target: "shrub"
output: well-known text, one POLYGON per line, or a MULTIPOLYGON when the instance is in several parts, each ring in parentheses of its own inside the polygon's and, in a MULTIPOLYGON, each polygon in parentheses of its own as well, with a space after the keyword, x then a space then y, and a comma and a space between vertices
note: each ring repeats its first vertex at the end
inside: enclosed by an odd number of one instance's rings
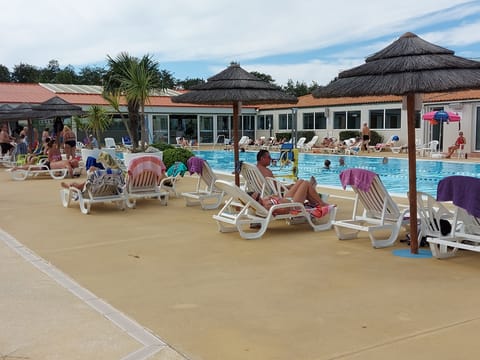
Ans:
POLYGON ((158 143, 156 143, 149 145, 156 148, 160 150, 161 151, 165 151, 167 149, 172 149, 176 147, 172 145, 162 142, 158 143))
POLYGON ((163 161, 167 169, 176 162, 178 161, 184 163, 186 167, 187 165, 187 160, 194 155, 190 150, 184 148, 180 148, 170 147, 171 148, 166 148, 163 152, 163 161))

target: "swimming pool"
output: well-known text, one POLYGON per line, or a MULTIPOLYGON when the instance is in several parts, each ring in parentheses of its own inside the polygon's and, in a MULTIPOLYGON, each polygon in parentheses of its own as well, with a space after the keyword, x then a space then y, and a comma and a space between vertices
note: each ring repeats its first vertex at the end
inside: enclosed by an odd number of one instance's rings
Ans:
MULTIPOLYGON (((308 179, 312 176, 316 177, 319 185, 336 188, 341 188, 339 173, 347 167, 353 167, 367 169, 379 174, 385 186, 390 193, 400 196, 406 196, 408 189, 408 159, 390 158, 386 164, 382 164, 382 157, 354 156, 346 156, 326 154, 317 154, 299 153, 299 178, 308 179), (330 160, 332 164, 329 170, 323 168, 323 164, 326 159, 330 160), (345 166, 339 166, 339 157, 345 158, 345 166)), ((446 176, 457 175, 480 177, 480 164, 446 161, 438 161, 417 159, 417 190, 436 196, 437 183, 446 176)), ((233 151, 207 151, 201 150, 193 152, 198 156, 206 159, 214 170, 219 172, 230 173, 234 170, 233 159, 233 151)), ((240 152, 240 160, 256 164, 256 152, 240 152)), ((279 167, 271 166, 273 173, 280 172, 279 167)), ((278 158, 278 153, 272 152, 272 158, 278 158)))

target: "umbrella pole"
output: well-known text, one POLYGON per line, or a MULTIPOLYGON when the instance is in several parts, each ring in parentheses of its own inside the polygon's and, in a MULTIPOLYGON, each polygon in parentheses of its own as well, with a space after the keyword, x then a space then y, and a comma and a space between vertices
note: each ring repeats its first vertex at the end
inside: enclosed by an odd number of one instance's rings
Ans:
POLYGON ((415 137, 416 139, 415 130, 415 93, 407 93, 407 121, 408 145, 408 158, 409 180, 409 197, 410 219, 410 250, 412 254, 418 254, 418 238, 417 207, 417 200, 416 177, 416 150, 415 137))
POLYGON ((241 106, 241 102, 235 101, 233 105, 233 131, 234 153, 234 167, 235 185, 240 186, 239 161, 239 130, 238 132, 239 124, 239 115, 241 106))

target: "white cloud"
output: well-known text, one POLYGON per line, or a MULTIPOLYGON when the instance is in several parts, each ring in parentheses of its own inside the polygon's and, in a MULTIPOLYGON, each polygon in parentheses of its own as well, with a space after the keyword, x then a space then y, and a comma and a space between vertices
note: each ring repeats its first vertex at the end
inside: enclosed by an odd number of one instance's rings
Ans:
MULTIPOLYGON (((370 44, 366 41, 421 28, 437 20, 428 16, 434 10, 440 12, 456 5, 467 4, 444 15, 450 19, 460 18, 480 10, 468 0, 403 0, 400 8, 398 1, 386 0, 354 1, 283 0, 245 1, 217 0, 180 0, 172 1, 142 0, 86 0, 73 2, 56 0, 17 0, 3 4, 2 13, 9 15, 2 18, 0 63, 11 68, 21 62, 44 67, 53 58, 63 65, 81 66, 105 61, 107 55, 115 56, 123 50, 135 55, 153 54, 160 63, 170 61, 207 61, 213 64, 233 60, 259 64, 254 70, 269 73, 281 84, 291 78, 297 81, 327 83, 341 70, 362 63, 365 57, 378 50, 390 42, 370 44), (265 61, 255 59, 329 48, 338 45, 343 47, 325 58, 294 60, 290 55, 287 65, 270 65, 265 61)), ((460 24, 454 29, 427 33, 430 42, 438 38, 438 43, 463 44, 477 43, 480 33, 478 24, 460 24)), ((191 77, 206 77, 212 74, 191 74, 191 77)))

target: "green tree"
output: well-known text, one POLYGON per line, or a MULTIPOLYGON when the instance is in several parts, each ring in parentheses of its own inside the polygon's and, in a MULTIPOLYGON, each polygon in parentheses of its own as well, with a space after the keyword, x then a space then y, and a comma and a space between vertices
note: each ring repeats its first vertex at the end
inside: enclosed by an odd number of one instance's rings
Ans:
POLYGON ((9 69, 5 66, 0 64, 0 82, 10 82, 11 80, 11 75, 9 69))
POLYGON ((158 86, 162 89, 168 89, 168 88, 172 89, 175 87, 179 80, 175 79, 175 78, 171 72, 167 70, 162 70, 159 72, 160 82, 160 86, 158 86))
POLYGON ((57 73, 55 77, 54 82, 58 84, 78 84, 77 79, 78 77, 72 65, 68 65, 57 73))
POLYGON ((200 78, 195 78, 191 79, 189 78, 184 79, 186 80, 177 81, 177 83, 176 85, 181 87, 186 90, 193 88, 191 87, 193 86, 203 84, 205 83, 205 80, 200 78))
POLYGON ((60 66, 58 60, 50 60, 48 64, 45 68, 40 69, 40 76, 39 81, 45 83, 55 83, 55 80, 57 75, 60 71, 60 66))
POLYGON ((12 74, 12 78, 13 82, 20 83, 35 83, 39 82, 40 76, 40 70, 36 67, 32 65, 20 63, 19 65, 15 65, 12 74))
POLYGON ((78 77, 78 82, 79 84, 88 85, 102 85, 102 80, 106 72, 103 68, 99 67, 93 67, 87 66, 80 69, 78 77))
POLYGON ((141 139, 142 147, 144 147, 146 137, 144 115, 144 108, 151 92, 156 89, 161 89, 162 85, 160 73, 158 69, 158 63, 152 59, 151 55, 145 55, 141 59, 132 56, 125 52, 122 52, 114 59, 108 56, 107 61, 108 68, 105 77, 105 81, 104 90, 106 94, 114 94, 119 93, 126 98, 129 117, 129 121, 134 149, 138 141, 138 129, 140 124, 141 132, 141 139))
POLYGON ((87 111, 87 115, 85 118, 87 121, 85 125, 80 127, 83 129, 94 134, 97 139, 100 139, 101 134, 107 130, 110 126, 112 121, 112 116, 108 113, 106 109, 98 105, 92 105, 87 111))
POLYGON ((271 84, 275 85, 275 81, 272 77, 271 75, 254 71, 253 71, 249 73, 264 81, 271 84))

